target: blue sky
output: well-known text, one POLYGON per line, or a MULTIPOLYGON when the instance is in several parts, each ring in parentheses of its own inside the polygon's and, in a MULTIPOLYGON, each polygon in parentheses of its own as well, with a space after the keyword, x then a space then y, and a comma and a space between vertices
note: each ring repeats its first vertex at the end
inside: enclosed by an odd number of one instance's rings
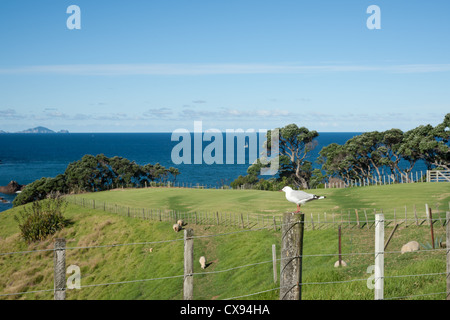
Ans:
POLYGON ((45 126, 54 130, 67 129, 72 132, 169 132, 179 128, 193 129, 193 122, 203 120, 203 129, 268 129, 293 123, 323 132, 357 132, 397 128, 408 130, 422 124, 439 124, 450 110, 450 2, 446 0, 427 1, 423 0, 322 0, 312 1, 290 0, 238 0, 216 1, 197 0, 133 1, 42 0, 38 1, 1 0, 0 7, 0 130, 13 132, 37 126, 45 126), (66 11, 71 4, 81 8, 81 30, 69 30, 65 23, 70 16, 66 11), (381 8, 381 30, 369 30, 365 24, 370 15, 366 11, 371 4, 381 8))

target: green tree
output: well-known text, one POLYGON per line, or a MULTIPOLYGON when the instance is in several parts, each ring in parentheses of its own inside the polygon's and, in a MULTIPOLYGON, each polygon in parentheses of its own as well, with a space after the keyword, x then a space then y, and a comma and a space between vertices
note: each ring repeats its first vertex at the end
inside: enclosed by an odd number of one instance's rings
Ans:
POLYGON ((323 147, 319 153, 319 156, 317 160, 317 163, 322 165, 322 168, 325 172, 327 176, 332 177, 339 177, 345 180, 353 179, 358 177, 358 173, 355 169, 355 167, 351 164, 355 161, 351 154, 347 149, 347 145, 340 145, 336 143, 331 143, 330 145, 323 147))
POLYGON ((83 156, 80 160, 70 163, 67 167, 64 173, 59 175, 54 178, 44 178, 37 180, 26 186, 13 202, 15 206, 38 200, 44 199, 51 192, 58 191, 62 193, 77 192, 92 192, 99 191, 121 186, 128 187, 140 187, 144 186, 146 182, 158 180, 164 182, 172 177, 174 181, 180 173, 178 169, 171 167, 168 169, 158 163, 154 165, 150 164, 143 166, 137 164, 133 161, 120 157, 109 158, 102 154, 96 156, 88 155, 83 156))
POLYGON ((424 139, 428 141, 423 149, 424 156, 424 160, 428 163, 430 167, 440 168, 441 169, 450 170, 450 112, 444 118, 443 122, 431 130, 429 135, 424 139))
MULTIPOLYGON (((297 186, 299 186, 304 189, 308 189, 313 170, 312 163, 308 160, 308 156, 313 149, 317 146, 317 142, 315 139, 319 134, 315 130, 310 131, 305 127, 299 127, 295 124, 290 124, 282 128, 278 128, 279 132, 279 177, 281 178, 286 177, 287 181, 292 181, 297 186)), ((269 149, 271 145, 271 131, 268 131, 267 138, 269 149)))
MULTIPOLYGON (((278 175, 276 179, 265 180, 264 186, 268 186, 269 182, 272 186, 274 181, 283 181, 286 185, 290 184, 297 187, 308 189, 313 170, 312 162, 308 161, 308 156, 318 143, 315 139, 318 135, 317 131, 311 131, 304 127, 299 127, 295 124, 290 124, 284 127, 275 129, 279 132, 278 145, 279 145, 278 168, 278 175)), ((271 164, 261 158, 259 158, 247 170, 248 175, 244 177, 239 177, 231 186, 253 183, 258 184, 258 177, 261 169, 269 166, 271 164)), ((271 136, 273 131, 267 131, 267 137, 266 148, 270 150, 272 146, 271 136)), ((257 187, 262 188, 262 183, 257 187)))
POLYGON ((402 157, 399 150, 404 140, 404 134, 402 130, 398 129, 391 129, 385 131, 381 133, 381 138, 382 146, 379 148, 383 158, 380 159, 380 165, 384 166, 389 167, 391 173, 390 176, 393 181, 398 181, 395 173, 400 171, 399 164, 402 159, 402 157))
MULTIPOLYGON (((404 133, 404 138, 398 150, 401 157, 409 163, 402 169, 397 166, 397 170, 403 177, 407 182, 409 174, 412 170, 417 161, 421 159, 425 159, 428 157, 424 154, 437 143, 436 141, 430 134, 433 129, 432 125, 421 125, 404 133)), ((428 167, 429 165, 428 160, 426 162, 428 167)))
POLYGON ((24 188, 16 197, 13 202, 14 206, 22 205, 30 202, 37 201, 44 199, 53 192, 65 193, 67 189, 65 182, 65 176, 61 174, 53 178, 48 178, 44 177, 31 183, 24 188))
POLYGON ((180 173, 179 169, 173 167, 169 167, 168 171, 169 173, 173 178, 173 183, 175 183, 177 177, 180 173))
POLYGON ((352 158, 347 158, 353 168, 354 168, 355 172, 359 172, 359 176, 365 178, 370 177, 374 173, 380 175, 379 166, 382 156, 380 148, 381 146, 381 134, 376 131, 371 132, 367 132, 349 139, 345 144, 345 148, 349 153, 347 156, 352 158))

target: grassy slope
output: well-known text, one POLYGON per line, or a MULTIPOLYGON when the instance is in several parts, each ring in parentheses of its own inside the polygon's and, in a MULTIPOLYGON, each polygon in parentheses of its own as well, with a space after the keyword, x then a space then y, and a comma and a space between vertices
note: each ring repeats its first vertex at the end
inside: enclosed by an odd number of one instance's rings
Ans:
MULTIPOLYGON (((263 230, 196 239, 194 245, 195 271, 200 273, 223 270, 264 261, 270 262, 221 273, 195 276, 195 299, 222 299, 277 288, 272 279, 271 245, 276 244, 279 251, 280 231, 263 230), (200 255, 206 255, 211 265, 203 271, 197 262, 200 255)), ((151 222, 69 205, 66 216, 72 220, 72 224, 42 243, 27 245, 20 240, 17 224, 12 217, 21 209, 16 208, 0 214, 0 252, 6 252, 52 248, 54 238, 63 237, 67 239, 67 247, 74 247, 182 239, 182 233, 174 233, 169 222, 151 222)), ((67 251, 67 266, 74 264, 81 267, 82 286, 105 283, 176 276, 183 274, 183 241, 165 243, 136 245, 107 248, 77 249, 67 251)), ((82 195, 98 200, 138 207, 150 207, 183 210, 273 213, 291 210, 292 206, 284 198, 283 194, 275 192, 219 190, 142 189, 138 190, 122 190, 82 195)), ((450 191, 447 183, 322 190, 327 199, 310 203, 304 208, 313 212, 351 210, 358 204, 357 208, 400 208, 414 204, 419 207, 427 203, 436 203, 447 211, 450 191)), ((53 288, 53 252, 37 252, 24 254, 0 255, 0 293, 7 293, 48 289, 53 288)), ((170 279, 85 288, 68 291, 67 299, 182 299, 182 278, 170 279)), ((335 256, 305 257, 303 279, 305 283, 359 279, 367 279, 370 275, 366 273, 367 267, 373 263, 373 255, 350 255, 343 258, 350 265, 344 269, 334 269, 335 256)), ((386 275, 394 275, 425 273, 437 273, 445 271, 444 253, 438 252, 404 255, 386 254, 386 275)), ((304 285, 302 296, 306 299, 373 299, 373 291, 366 288, 366 281, 354 281, 341 284, 304 285)), ((388 278, 385 285, 386 297, 396 297, 416 294, 445 291, 445 276, 388 278)), ((304 255, 337 253, 337 233, 335 229, 322 229, 305 233, 304 255)), ((344 228, 342 241, 344 253, 373 252, 373 229, 344 228)), ((425 226, 398 229, 387 250, 398 251, 403 244, 411 240, 417 240, 422 243, 429 241, 429 229, 425 226)), ((240 230, 224 227, 191 225, 196 235, 212 235, 240 230)), ((27 295, 6 297, 26 299, 52 299, 52 293, 32 293, 27 295)), ((278 291, 273 291, 250 297, 254 299, 278 299, 278 291)), ((435 226, 436 237, 442 236, 445 230, 439 225, 435 226)), ((439 298, 443 296, 425 296, 426 299, 439 298)), ((387 228, 386 237, 391 232, 387 228)))
MULTIPOLYGON (((42 243, 27 245, 20 240, 17 227, 12 218, 19 209, 13 209, 0 214, 0 222, 2 232, 0 240, 0 252, 10 252, 53 248, 53 239, 60 237, 66 238, 68 247, 79 247, 126 243, 137 243, 166 240, 182 240, 184 234, 172 232, 172 223, 164 222, 149 222, 69 205, 66 216, 72 220, 72 224, 42 243)), ((177 276, 183 274, 183 241, 176 241, 167 243, 141 244, 108 248, 75 249, 66 251, 66 267, 72 264, 77 265, 81 268, 82 286, 106 283, 177 276)), ((220 270, 271 259, 271 253, 267 248, 277 241, 278 234, 270 231, 262 231, 220 237, 202 238, 195 241, 195 262, 202 255, 206 255, 210 264, 206 271, 220 270)), ((1 294, 38 290, 44 290, 53 288, 53 252, 37 252, 33 253, 0 256, 0 290, 1 294)), ((68 291, 67 299, 182 299, 182 278, 142 282, 83 288, 78 291, 68 291)), ((234 284, 230 285, 230 275, 224 272, 217 277, 201 276, 196 277, 196 295, 198 299, 226 298, 231 296, 244 285, 248 288, 259 288, 264 284, 270 284, 270 279, 262 283, 258 277, 246 278, 239 269, 231 278, 236 279, 234 284), (207 295, 199 291, 201 287, 208 288, 207 295)), ((229 232, 234 230, 213 226, 191 226, 197 236, 229 232)), ((52 299, 52 293, 33 293, 18 297, 24 299, 52 299)), ((196 262, 194 272, 204 272, 196 262)), ((270 272, 271 264, 265 264, 266 269, 270 272)), ((17 298, 13 296, 7 298, 17 298)))

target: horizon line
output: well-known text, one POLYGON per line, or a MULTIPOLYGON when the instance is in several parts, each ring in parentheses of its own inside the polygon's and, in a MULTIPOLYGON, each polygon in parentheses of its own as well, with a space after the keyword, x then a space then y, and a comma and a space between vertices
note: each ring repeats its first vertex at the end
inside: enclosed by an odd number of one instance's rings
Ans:
MULTIPOLYGON (((148 131, 130 131, 126 132, 122 131, 118 132, 95 131, 94 132, 90 131, 78 132, 80 131, 74 132, 52 132, 46 133, 24 132, 10 132, 6 131, 0 132, 0 135, 5 134, 10 134, 33 135, 58 135, 81 134, 97 134, 95 133, 104 134, 116 134, 114 133, 121 134, 137 134, 172 133, 177 130, 171 131, 156 131, 152 132, 148 131)), ((316 131, 320 134, 321 133, 363 133, 369 131, 325 131, 309 130, 312 131, 316 131)), ((239 134, 247 134, 252 132, 242 132, 233 132, 239 134)), ((221 130, 217 129, 222 133, 227 134, 226 130, 221 130)), ((200 132, 189 131, 189 133, 198 133, 200 132)), ((209 132, 203 131, 200 133, 211 133, 209 132)), ((253 132, 258 134, 258 131, 253 132)), ((273 128, 269 130, 274 130, 273 128)))

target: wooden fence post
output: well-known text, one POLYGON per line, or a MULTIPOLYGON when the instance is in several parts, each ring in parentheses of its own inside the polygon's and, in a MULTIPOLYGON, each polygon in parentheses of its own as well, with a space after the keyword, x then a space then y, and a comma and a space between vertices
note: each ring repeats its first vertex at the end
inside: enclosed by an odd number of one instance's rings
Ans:
POLYGON ((407 227, 407 207, 405 204, 405 227, 407 227))
POLYGON ((185 229, 184 232, 184 273, 183 300, 193 300, 193 255, 194 257, 193 250, 193 229, 185 229))
POLYGON ((302 265, 303 238, 305 217, 303 213, 285 213, 283 216, 281 252, 280 275, 280 300, 301 300, 302 265))
POLYGON ((417 227, 419 225, 418 220, 417 214, 416 207, 414 204, 413 207, 414 213, 416 225, 417 227))
POLYGON ((359 210, 355 209, 356 219, 358 228, 359 226, 360 228, 360 225, 358 211, 359 210))
POLYGON ((427 209, 429 210, 428 212, 430 227, 431 236, 432 248, 435 249, 434 232, 432 214, 432 210, 431 208, 427 209))
POLYGON ((366 221, 366 225, 368 230, 370 229, 368 219, 367 213, 365 209, 364 208, 364 212, 366 221))
POLYGON ((338 248, 339 256, 338 254, 339 267, 343 266, 342 265, 342 259, 341 252, 342 254, 341 247, 341 225, 339 225, 338 228, 338 248))
POLYGON ((376 214, 375 219, 375 291, 375 300, 382 300, 384 297, 384 236, 384 214, 376 214))
POLYGON ((395 224, 394 228, 388 238, 384 246, 384 251, 386 250, 389 243, 393 236, 399 225, 400 224, 395 224))
POLYGON ((274 283, 278 282, 277 281, 277 269, 276 252, 276 246, 274 243, 272 246, 272 250, 273 268, 273 275, 274 283))
POLYGON ((56 239, 54 246, 55 251, 54 252, 54 300, 65 300, 66 295, 65 290, 65 276, 66 272, 65 263, 65 249, 66 243, 65 239, 56 239))

